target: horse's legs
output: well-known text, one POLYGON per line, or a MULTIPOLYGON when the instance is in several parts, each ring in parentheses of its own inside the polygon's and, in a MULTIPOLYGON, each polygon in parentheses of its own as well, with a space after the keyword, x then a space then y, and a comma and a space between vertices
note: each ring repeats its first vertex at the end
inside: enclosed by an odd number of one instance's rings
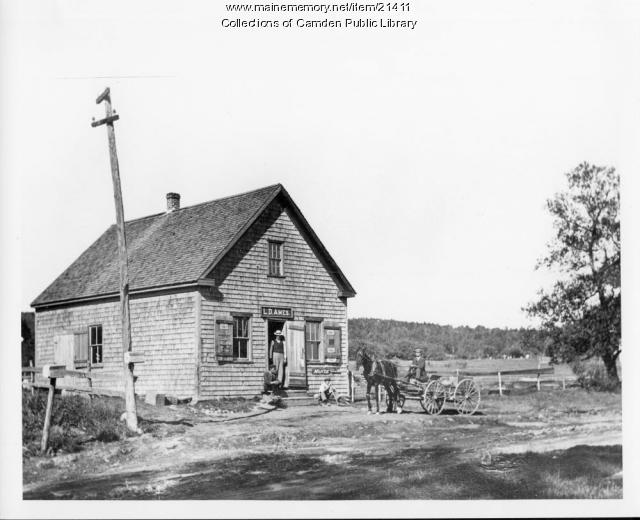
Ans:
POLYGON ((369 381, 368 380, 367 385, 366 395, 368 407, 368 411, 370 414, 372 410, 371 406, 370 393, 372 385, 373 384, 369 381))
POLYGON ((400 389, 398 385, 394 383, 395 391, 396 409, 397 413, 402 413, 402 410, 404 402, 401 403, 401 396, 400 389))
POLYGON ((388 413, 392 413, 393 411, 394 405, 397 401, 397 396, 394 388, 393 385, 387 384, 385 384, 385 390, 388 396, 387 414, 388 413))
POLYGON ((374 386, 375 395, 376 407, 376 414, 379 414, 380 411, 379 406, 379 383, 376 383, 374 386))

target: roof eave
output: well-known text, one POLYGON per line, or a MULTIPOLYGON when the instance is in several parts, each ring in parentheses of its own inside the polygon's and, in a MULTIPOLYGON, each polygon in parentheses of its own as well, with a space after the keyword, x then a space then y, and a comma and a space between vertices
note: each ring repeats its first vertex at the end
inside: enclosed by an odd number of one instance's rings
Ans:
MULTIPOLYGON (((36 300, 29 305, 36 310, 49 307, 55 307, 75 304, 80 303, 88 303, 96 301, 105 300, 119 297, 119 292, 112 292, 89 296, 39 302, 36 300)), ((171 284, 132 289, 129 294, 134 296, 137 295, 163 291, 167 290, 184 289, 205 285, 211 285, 201 280, 197 280, 176 284, 171 284)))
POLYGON ((284 187, 279 183, 272 194, 254 213, 228 243, 225 247, 214 259, 202 273, 198 279, 205 279, 220 261, 236 244, 245 233, 255 222, 259 217, 280 193, 284 191, 284 187))
POLYGON ((216 257, 202 274, 199 279, 205 279, 226 254, 231 250, 244 234, 256 221, 260 216, 278 195, 282 194, 293 211, 295 215, 301 222, 305 230, 309 235, 320 251, 320 253, 328 262, 331 267, 331 271, 336 277, 340 287, 340 296, 349 298, 357 295, 355 290, 319 238, 313 230, 309 223, 282 184, 278 184, 275 191, 253 215, 230 241, 222 252, 216 257))

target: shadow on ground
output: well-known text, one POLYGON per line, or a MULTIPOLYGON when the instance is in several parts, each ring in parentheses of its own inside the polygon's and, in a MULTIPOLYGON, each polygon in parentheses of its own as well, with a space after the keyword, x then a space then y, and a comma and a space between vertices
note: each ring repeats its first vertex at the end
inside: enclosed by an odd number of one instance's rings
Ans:
POLYGON ((83 480, 61 482, 24 493, 24 499, 265 499, 290 500, 329 499, 517 499, 550 498, 621 498, 623 481, 608 478, 622 469, 622 451, 620 446, 579 446, 563 451, 492 457, 458 451, 441 446, 430 449, 406 449, 392 454, 336 453, 305 455, 284 451, 270 455, 258 454, 216 461, 200 462, 180 467, 178 473, 144 471, 83 480))

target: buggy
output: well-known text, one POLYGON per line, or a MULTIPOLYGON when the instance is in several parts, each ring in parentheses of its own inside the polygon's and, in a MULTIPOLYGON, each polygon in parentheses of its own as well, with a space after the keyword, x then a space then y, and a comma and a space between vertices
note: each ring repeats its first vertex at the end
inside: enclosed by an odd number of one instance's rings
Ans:
POLYGON ((450 377, 431 373, 423 380, 413 379, 407 380, 395 379, 400 392, 396 403, 389 403, 390 397, 386 396, 388 407, 396 404, 398 413, 402 412, 406 400, 418 400, 423 408, 428 414, 437 415, 441 413, 447 402, 452 403, 459 414, 470 415, 476 412, 480 403, 480 388, 472 378, 459 379, 458 375, 450 377))

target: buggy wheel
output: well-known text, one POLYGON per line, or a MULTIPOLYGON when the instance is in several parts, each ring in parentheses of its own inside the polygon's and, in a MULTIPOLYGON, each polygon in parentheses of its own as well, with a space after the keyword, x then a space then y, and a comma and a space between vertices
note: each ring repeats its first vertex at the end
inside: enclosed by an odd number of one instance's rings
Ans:
POLYGON ((456 408, 460 414, 469 415, 476 412, 480 403, 480 390, 476 383, 471 379, 467 378, 460 381, 457 385, 454 392, 453 398, 456 408))
POLYGON ((438 380, 432 380, 427 385, 424 390, 420 404, 427 413, 431 415, 439 415, 444 407, 446 397, 446 390, 443 384, 438 380))

